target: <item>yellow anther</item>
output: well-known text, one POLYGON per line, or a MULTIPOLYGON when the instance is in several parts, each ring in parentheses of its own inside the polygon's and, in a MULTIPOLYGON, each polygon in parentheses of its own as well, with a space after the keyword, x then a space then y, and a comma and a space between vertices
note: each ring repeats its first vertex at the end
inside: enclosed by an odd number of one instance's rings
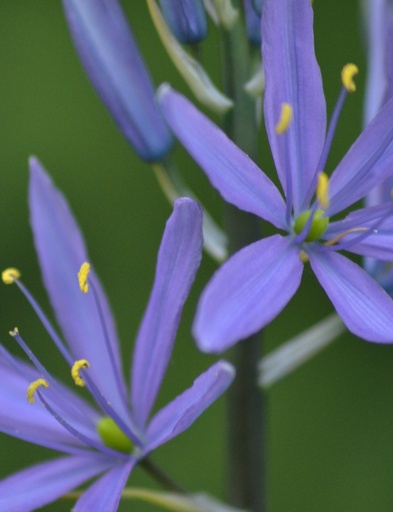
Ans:
POLYGON ((275 130, 277 134, 283 134, 288 128, 291 122, 293 115, 293 111, 292 106, 288 103, 282 103, 281 109, 280 118, 278 122, 275 127, 275 130))
POLYGON ((309 261, 309 257, 307 253, 303 250, 301 250, 300 253, 299 257, 301 262, 306 263, 309 261))
POLYGON ((86 369, 90 367, 90 363, 85 359, 82 359, 75 362, 71 369, 71 374, 74 381, 77 386, 84 387, 85 383, 84 379, 80 376, 80 370, 82 369, 86 369))
POLYGON ((355 75, 359 72, 358 68, 355 64, 351 63, 347 63, 343 68, 341 72, 341 77, 343 86, 347 89, 348 92, 355 92, 356 90, 356 85, 353 79, 355 75))
POLYGON ((11 284, 16 280, 14 279, 18 279, 22 276, 19 270, 15 268, 11 267, 6 269, 2 272, 2 279, 5 284, 11 284))
POLYGON ((48 383, 45 379, 41 378, 40 378, 30 384, 27 390, 27 398, 29 402, 29 403, 34 404, 35 400, 34 395, 37 389, 42 386, 46 388, 50 387, 48 383))
POLYGON ((81 266, 78 275, 79 284, 80 288, 83 293, 87 293, 88 291, 88 277, 90 270, 90 265, 88 262, 84 262, 81 266))
POLYGON ((329 205, 329 179, 325 172, 320 172, 318 175, 318 181, 317 185, 316 194, 318 201, 323 208, 326 209, 329 205))
POLYGON ((10 331, 9 330, 9 334, 13 337, 15 337, 19 332, 17 327, 15 327, 14 330, 10 331))

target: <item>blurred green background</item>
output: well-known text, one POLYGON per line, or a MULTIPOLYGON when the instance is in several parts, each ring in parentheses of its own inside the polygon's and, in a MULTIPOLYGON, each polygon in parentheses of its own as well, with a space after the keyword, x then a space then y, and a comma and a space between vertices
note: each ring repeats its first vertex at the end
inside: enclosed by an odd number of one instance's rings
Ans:
MULTIPOLYGON (((38 156, 66 195, 85 235, 92 260, 105 286, 116 317, 127 372, 134 338, 146 304, 153 278, 156 255, 165 221, 171 210, 158 187, 150 168, 138 160, 119 132, 85 76, 72 45, 59 1, 2 0, 0 11, 0 118, 2 129, 0 144, 0 214, 2 233, 0 260, 2 267, 13 266, 20 268, 24 281, 49 313, 50 307, 42 285, 30 231, 26 197, 28 184, 27 159, 32 153, 38 156)), ((393 347, 373 345, 347 334, 305 366, 267 392, 268 499, 271 511, 365 512, 393 510, 393 347)), ((339 125, 327 171, 331 171, 360 131, 365 69, 358 4, 355 0, 314 1, 316 49, 323 75, 328 108, 331 112, 340 88, 339 70, 350 60, 359 64, 358 92, 348 98, 339 125)), ((191 491, 204 490, 220 497, 224 497, 225 439, 225 410, 222 398, 186 433, 155 452, 153 459, 191 491)), ((160 397, 161 405, 186 388, 215 358, 199 354, 193 343, 190 327, 198 295, 216 266, 205 256, 182 321, 174 354, 160 397)), ((18 353, 7 333, 17 325, 30 345, 52 371, 69 381, 68 370, 58 357, 44 331, 16 287, 1 286, 0 291, 0 342, 18 353)), ((268 351, 329 313, 333 308, 307 267, 304 281, 298 294, 281 316, 266 329, 264 352, 268 351)), ((144 0, 122 2, 156 83, 167 81, 189 94, 163 51, 155 34, 144 0)), ((0 434, 0 478, 39 460, 55 456, 51 452, 0 434)), ((218 219, 221 214, 220 200, 185 152, 177 146, 177 157, 184 172, 218 219)), ((202 58, 217 83, 220 79, 218 38, 215 27, 211 24, 209 38, 202 48, 202 58)), ((261 134, 260 162, 264 170, 273 169, 265 138, 261 134)), ((130 485, 156 486, 139 469, 130 478, 130 485)), ((123 503, 119 510, 154 510, 139 503, 123 503)), ((71 503, 59 502, 44 510, 70 511, 71 503)))

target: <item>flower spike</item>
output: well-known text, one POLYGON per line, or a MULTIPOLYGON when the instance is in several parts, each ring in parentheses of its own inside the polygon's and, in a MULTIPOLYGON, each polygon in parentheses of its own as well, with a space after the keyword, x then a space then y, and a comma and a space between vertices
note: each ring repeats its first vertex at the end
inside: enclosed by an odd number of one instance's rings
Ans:
POLYGON ((29 403, 34 404, 35 400, 34 395, 37 389, 42 386, 46 388, 50 387, 48 383, 45 379, 41 378, 40 378, 30 384, 27 390, 27 398, 29 402, 29 403))

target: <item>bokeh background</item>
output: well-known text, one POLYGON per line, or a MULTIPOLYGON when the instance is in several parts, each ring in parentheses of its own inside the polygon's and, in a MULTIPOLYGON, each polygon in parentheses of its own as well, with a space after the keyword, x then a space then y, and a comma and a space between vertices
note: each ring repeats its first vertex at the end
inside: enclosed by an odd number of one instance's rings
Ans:
MULTIPOLYGON (((124 140, 85 76, 69 36, 60 1, 2 0, 0 10, 0 177, 1 267, 16 266, 21 269, 24 281, 49 313, 51 308, 42 285, 30 230, 26 197, 28 182, 27 158, 32 154, 37 155, 66 195, 85 235, 92 260, 105 286, 117 320, 127 376, 134 338, 147 301, 154 273, 156 255, 165 221, 172 211, 161 192, 149 167, 141 162, 124 140)), ((267 392, 268 499, 271 511, 365 512, 393 510, 393 347, 370 344, 346 334, 308 364, 267 392)), ((323 75, 329 113, 333 107, 339 91, 341 67, 350 60, 359 64, 358 92, 348 98, 339 125, 327 171, 332 170, 361 129, 362 105, 366 72, 358 2, 354 0, 314 1, 316 49, 323 75)), ((222 398, 186 433, 155 452, 153 459, 191 491, 205 490, 220 497, 224 496, 225 442, 225 407, 222 398)), ((213 357, 199 354, 189 333, 197 298, 215 267, 209 256, 205 256, 182 321, 173 358, 159 399, 162 404, 187 387, 198 374, 214 361, 213 357)), ((57 355, 46 334, 17 288, 0 286, 0 342, 18 354, 7 332, 17 325, 30 345, 52 371, 69 383, 68 370, 57 355)), ((331 312, 332 306, 307 268, 304 281, 298 294, 281 316, 265 330, 265 353, 331 312)), ((156 84, 166 80, 188 94, 187 89, 166 56, 155 33, 144 0, 132 0, 123 4, 156 84)), ((39 460, 55 456, 52 452, 0 434, 0 478, 39 460)), ((221 215, 221 202, 217 194, 211 190, 202 174, 181 148, 176 147, 176 157, 188 179, 218 219, 221 215)), ((211 25, 208 39, 202 49, 202 59, 218 84, 220 79, 218 38, 215 27, 211 25)), ((260 138, 260 162, 265 171, 273 168, 263 131, 260 138)), ((130 479, 129 485, 156 486, 149 478, 137 469, 130 479)), ((140 503, 124 502, 119 510, 156 510, 140 503)), ((73 503, 62 501, 44 508, 49 511, 68 511, 73 503)))

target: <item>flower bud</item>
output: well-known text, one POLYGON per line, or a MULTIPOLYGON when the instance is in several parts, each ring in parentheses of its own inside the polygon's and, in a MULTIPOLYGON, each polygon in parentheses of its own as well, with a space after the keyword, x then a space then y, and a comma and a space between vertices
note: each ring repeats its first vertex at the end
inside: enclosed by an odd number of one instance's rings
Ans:
POLYGON ((185 44, 194 44, 199 42, 205 38, 207 33, 207 20, 202 0, 160 0, 160 4, 165 21, 179 42, 185 44))

